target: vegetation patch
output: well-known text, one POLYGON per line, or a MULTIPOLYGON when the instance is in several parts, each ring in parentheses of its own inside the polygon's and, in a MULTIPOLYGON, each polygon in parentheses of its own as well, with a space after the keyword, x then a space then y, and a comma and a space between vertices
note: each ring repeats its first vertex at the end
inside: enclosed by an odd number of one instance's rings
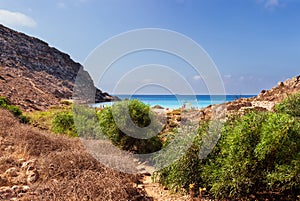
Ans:
POLYGON ((149 106, 137 100, 132 100, 128 101, 123 101, 116 103, 111 107, 104 108, 104 109, 98 112, 98 117, 101 129, 104 135, 110 139, 114 144, 122 148, 122 149, 131 151, 142 154, 146 153, 150 153, 161 149, 162 143, 160 139, 157 135, 162 129, 156 120, 154 115, 151 111, 149 106), (150 125, 153 125, 149 128, 144 130, 138 128, 144 128, 150 125), (135 131, 138 130, 139 132, 135 131))
POLYGON ((73 113, 69 111, 65 111, 67 112, 62 112, 55 114, 53 118, 51 123, 52 125, 52 131, 56 133, 65 134, 69 135, 70 136, 76 137, 78 136, 75 129, 73 113))
POLYGON ((0 108, 0 200, 29 200, 33 201, 48 200, 57 200, 57 201, 70 200, 153 200, 146 196, 146 192, 142 189, 136 187, 141 175, 127 174, 110 169, 101 164, 89 154, 79 140, 75 138, 71 138, 61 135, 54 135, 50 133, 36 129, 24 124, 20 124, 17 119, 12 114, 5 110, 0 108))
POLYGON ((108 139, 112 141, 114 145, 118 146, 123 149, 137 153, 150 153, 161 149, 162 145, 162 139, 157 134, 161 132, 162 128, 158 122, 155 115, 152 112, 149 106, 137 100, 133 100, 129 101, 123 101, 115 103, 113 106, 99 110, 82 105, 75 105, 53 108, 47 111, 40 112, 36 112, 28 114, 31 124, 42 129, 54 132, 54 133, 63 134, 73 137, 80 137, 98 139, 108 139), (142 130, 150 125, 152 127, 142 130), (135 129, 137 129, 142 132, 136 132, 135 129), (133 132, 137 136, 131 136, 133 132))
POLYGON ((208 130, 208 123, 201 123, 194 142, 185 155, 171 165, 157 172, 158 179, 161 183, 175 191, 182 190, 191 193, 191 185, 193 190, 192 194, 197 195, 201 189, 205 188, 208 192, 208 195, 215 198, 235 199, 248 198, 263 199, 270 198, 278 200, 294 200, 299 199, 300 191, 300 125, 299 117, 300 99, 300 93, 288 98, 275 107, 275 112, 249 112, 241 117, 237 116, 233 118, 224 125, 221 133, 221 137, 211 153, 204 159, 199 159, 199 152, 203 143, 202 141, 208 130))
POLYGON ((44 111, 36 111, 29 113, 25 114, 28 116, 30 124, 40 129, 48 131, 51 131, 55 133, 64 134, 71 136, 76 136, 76 132, 74 128, 74 122, 72 112, 72 106, 54 106, 49 109, 50 110, 44 111))
POLYGON ((24 115, 23 114, 21 110, 18 106, 13 105, 9 102, 7 98, 3 97, 0 96, 0 107, 5 109, 11 112, 14 116, 18 117, 21 123, 28 123, 29 121, 29 119, 24 115))

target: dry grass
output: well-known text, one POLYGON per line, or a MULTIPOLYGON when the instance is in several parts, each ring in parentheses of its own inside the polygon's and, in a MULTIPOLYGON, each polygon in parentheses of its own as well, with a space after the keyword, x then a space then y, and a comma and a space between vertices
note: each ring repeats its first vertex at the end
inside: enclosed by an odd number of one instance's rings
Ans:
POLYGON ((135 187, 140 176, 118 172, 105 167, 98 162, 86 152, 79 139, 71 139, 63 136, 53 135, 19 123, 10 113, 0 108, 0 188, 4 186, 11 187, 14 185, 27 185, 31 188, 25 193, 15 194, 20 200, 152 200, 146 196, 144 191, 135 187), (7 169, 12 168, 20 169, 23 161, 34 160, 34 166, 39 176, 37 181, 31 183, 21 180, 19 184, 13 183, 9 180, 1 182, 1 176, 7 169))

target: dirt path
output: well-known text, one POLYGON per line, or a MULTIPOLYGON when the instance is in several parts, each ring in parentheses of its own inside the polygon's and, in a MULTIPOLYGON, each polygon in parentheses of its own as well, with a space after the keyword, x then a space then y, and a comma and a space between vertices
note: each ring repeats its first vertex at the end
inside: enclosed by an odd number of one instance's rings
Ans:
POLYGON ((85 147, 92 156, 100 162, 104 164, 108 167, 121 171, 134 174, 138 173, 143 175, 143 177, 139 179, 139 183, 137 187, 145 190, 148 196, 152 198, 155 201, 186 201, 191 200, 189 195, 172 194, 170 191, 158 183, 152 182, 151 175, 154 170, 153 167, 141 162, 140 160, 136 158, 132 155, 127 152, 121 150, 112 145, 111 142, 98 140, 97 141, 91 140, 87 140, 81 139, 85 147))
POLYGON ((164 189, 164 187, 157 183, 153 183, 151 177, 152 176, 144 176, 143 181, 142 179, 143 184, 142 185, 148 196, 153 198, 154 201, 185 201, 190 200, 189 196, 185 195, 176 194, 172 194, 166 189, 164 189))

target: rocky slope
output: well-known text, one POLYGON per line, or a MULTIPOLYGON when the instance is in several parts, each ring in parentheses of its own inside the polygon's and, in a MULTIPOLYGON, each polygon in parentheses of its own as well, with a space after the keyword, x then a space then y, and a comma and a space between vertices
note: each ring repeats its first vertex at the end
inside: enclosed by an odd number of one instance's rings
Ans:
MULTIPOLYGON (((71 99, 73 91, 74 84, 78 71, 82 70, 82 66, 71 59, 69 55, 63 53, 44 42, 36 38, 28 36, 5 27, 0 24, 0 96, 5 96, 14 104, 18 105, 24 110, 42 110, 47 108, 51 105, 59 104, 60 100, 65 99, 71 99)), ((95 102, 110 101, 114 98, 106 93, 102 93, 99 89, 95 88, 93 82, 87 72, 84 71, 84 75, 85 83, 88 83, 88 88, 92 90, 95 94, 95 102)))
POLYGON ((271 111, 273 110, 274 105, 278 103, 292 94, 299 93, 300 91, 300 76, 295 76, 294 78, 288 79, 283 82, 279 82, 276 87, 275 85, 272 89, 266 90, 262 90, 261 93, 254 97, 250 98, 241 98, 231 102, 226 103, 219 105, 212 105, 205 108, 200 112, 200 119, 204 120, 205 119, 209 119, 213 116, 215 117, 219 115, 213 113, 225 107, 226 107, 226 115, 229 116, 232 114, 244 114, 248 110, 271 111))

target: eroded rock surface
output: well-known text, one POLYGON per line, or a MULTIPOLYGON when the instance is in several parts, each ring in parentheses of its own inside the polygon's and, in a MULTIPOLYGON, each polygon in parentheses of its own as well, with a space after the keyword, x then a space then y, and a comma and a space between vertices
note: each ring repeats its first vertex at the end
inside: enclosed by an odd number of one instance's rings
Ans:
POLYGON ((72 97, 75 80, 81 69, 84 80, 85 86, 95 94, 89 101, 101 102, 102 101, 110 101, 114 98, 108 94, 103 92, 95 87, 91 78, 87 72, 83 71, 83 67, 78 63, 73 61, 70 56, 50 46, 46 43, 36 38, 28 36, 5 27, 0 24, 0 96, 5 96, 14 104, 18 105, 24 110, 42 110, 47 108, 51 105, 56 105, 63 99, 71 99, 72 97))

